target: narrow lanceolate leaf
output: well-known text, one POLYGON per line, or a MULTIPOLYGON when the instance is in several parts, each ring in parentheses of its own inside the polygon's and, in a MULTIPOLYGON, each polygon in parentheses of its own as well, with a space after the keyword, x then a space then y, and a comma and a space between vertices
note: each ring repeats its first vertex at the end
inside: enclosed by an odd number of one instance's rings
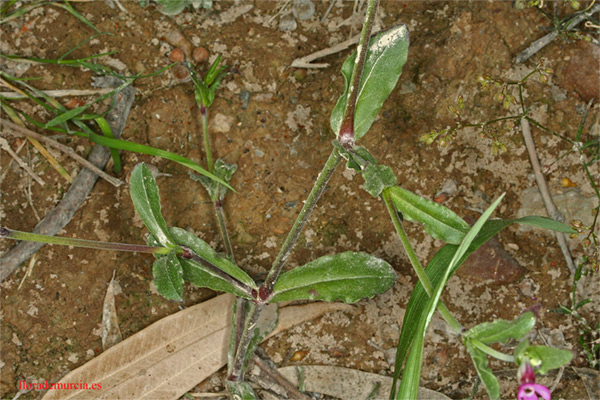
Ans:
POLYGON ((536 216, 528 216, 513 220, 514 222, 528 225, 545 229, 566 233, 577 233, 572 228, 560 222, 546 217, 536 216))
MULTIPOLYGON (((373 36, 370 40, 357 98, 356 109, 354 118, 355 140, 362 138, 369 129, 383 104, 394 88, 397 82, 407 58, 409 41, 408 28, 404 25, 399 25, 373 36)), ((341 70, 345 80, 345 90, 333 110, 330 119, 331 128, 336 135, 338 134, 346 107, 353 68, 355 63, 356 51, 344 63, 341 70)))
POLYGON ((212 179, 217 181, 231 190, 235 191, 228 183, 217 177, 204 169, 198 164, 189 159, 174 153, 125 140, 114 139, 99 135, 93 133, 84 133, 83 135, 89 138, 92 142, 111 148, 146 154, 163 158, 176 162, 188 168, 212 179))
POLYGON ((485 344, 489 344, 497 342, 504 343, 510 339, 520 340, 532 329, 535 324, 536 319, 532 312, 525 312, 513 321, 498 319, 492 322, 488 322, 480 324, 468 330, 462 337, 466 339, 475 339, 485 344))
POLYGON ((473 347, 468 341, 465 345, 468 352, 472 359, 478 375, 486 388, 490 400, 496 400, 500 399, 500 389, 498 380, 489 367, 487 356, 484 352, 473 347))
POLYGON ((471 245, 482 228, 504 196, 504 193, 487 209, 473 226, 467 233, 448 264, 444 266, 441 279, 435 284, 432 296, 426 301, 425 310, 417 324, 412 341, 412 346, 409 353, 403 377, 398 394, 398 399, 413 398, 417 398, 419 380, 421 369, 425 334, 439 301, 441 294, 454 270, 459 266, 462 261, 463 256, 467 254, 471 245))
MULTIPOLYGON (((173 227, 168 230, 177 244, 186 246, 195 252, 198 256, 212 264, 227 274, 248 286, 254 289, 258 288, 254 280, 242 269, 225 257, 219 256, 207 243, 184 229, 173 227)), ((189 281, 199 286, 212 288, 215 290, 221 290, 238 295, 242 295, 236 291, 226 290, 210 286, 206 284, 200 284, 204 278, 215 275, 208 272, 205 267, 191 260, 182 260, 184 267, 184 277, 189 281)), ((231 285, 220 277, 221 284, 225 283, 231 285)))
POLYGON ((415 221, 423 224, 427 233, 436 239, 440 239, 450 244, 460 244, 470 226, 465 221, 452 211, 440 204, 420 196, 401 187, 394 187, 389 189, 394 206, 400 211, 407 220, 411 221, 415 221))
POLYGON ((167 256, 159 258, 154 262, 153 267, 154 284, 158 292, 164 297, 170 300, 179 301, 183 301, 183 269, 179 260, 174 251, 172 251, 167 256))
POLYGON ((151 234, 155 237, 162 246, 171 247, 176 247, 175 242, 170 235, 165 221, 161 213, 161 209, 159 191, 156 182, 149 169, 142 163, 136 166, 133 171, 130 178, 130 194, 134 206, 138 214, 151 234))
POLYGON ((385 261, 364 253, 347 252, 319 258, 309 263, 282 274, 274 285, 274 296, 268 301, 273 302, 296 300, 315 300, 330 301, 341 300, 347 303, 353 303, 363 298, 369 298, 386 291, 394 284, 396 275, 392 267, 385 261))

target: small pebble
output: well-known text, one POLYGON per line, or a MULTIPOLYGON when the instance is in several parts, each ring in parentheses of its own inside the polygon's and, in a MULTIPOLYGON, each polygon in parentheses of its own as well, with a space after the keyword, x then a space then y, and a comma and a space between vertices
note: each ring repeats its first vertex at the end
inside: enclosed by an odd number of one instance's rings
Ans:
POLYGON ((314 15, 315 9, 314 5, 311 0, 295 0, 295 1, 292 7, 292 12, 295 17, 300 20, 305 20, 309 19, 314 15))
POLYGON ((287 210, 290 210, 295 207, 299 203, 296 201, 289 201, 284 204, 284 208, 287 210))
POLYGON ((250 94, 248 91, 244 90, 243 89, 240 93, 240 99, 242 103, 242 109, 247 109, 249 104, 250 98, 250 94))
POLYGON ((203 63, 208 61, 209 57, 209 53, 207 49, 203 47, 195 47, 193 51, 193 58, 196 63, 203 63))
POLYGON ((290 14, 285 14, 287 15, 282 16, 279 22, 279 29, 284 32, 291 31, 295 30, 297 27, 297 23, 294 17, 290 14))
POLYGON ((179 48, 174 48, 169 55, 169 60, 173 62, 180 62, 184 61, 185 57, 183 51, 179 48))

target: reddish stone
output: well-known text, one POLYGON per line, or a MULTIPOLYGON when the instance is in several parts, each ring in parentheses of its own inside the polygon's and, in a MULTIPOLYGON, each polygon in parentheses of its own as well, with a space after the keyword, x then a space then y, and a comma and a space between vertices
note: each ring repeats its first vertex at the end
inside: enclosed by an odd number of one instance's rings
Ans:
POLYGON ((460 277, 468 279, 475 282, 480 282, 488 280, 494 281, 495 283, 502 284, 512 283, 518 281, 522 276, 524 272, 524 268, 520 266, 502 246, 496 238, 492 238, 471 255, 466 260, 459 269, 457 273, 460 277))

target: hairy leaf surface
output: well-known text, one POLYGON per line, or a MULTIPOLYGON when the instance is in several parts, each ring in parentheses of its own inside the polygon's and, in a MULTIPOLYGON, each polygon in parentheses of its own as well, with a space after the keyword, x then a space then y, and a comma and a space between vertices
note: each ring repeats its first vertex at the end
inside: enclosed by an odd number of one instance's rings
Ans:
POLYGON ((168 247, 175 247, 176 245, 168 230, 166 223, 161 213, 160 197, 158 187, 155 180, 150 171, 143 162, 136 166, 133 171, 130 178, 130 195, 134 206, 138 214, 151 234, 155 237, 161 245, 168 247))
MULTIPOLYGON (((406 25, 398 25, 388 30, 378 33, 370 39, 364 67, 358 92, 356 108, 354 119, 354 132, 356 141, 363 137, 371 126, 383 104, 395 87, 407 58, 409 41, 409 35, 406 25)), ((348 100, 352 71, 354 67, 357 52, 355 51, 344 63, 341 70, 345 80, 345 89, 331 113, 330 122, 333 132, 338 135, 348 100)))
POLYGON ((269 302, 275 302, 295 300, 317 300, 330 301, 341 300, 347 303, 353 303, 364 298, 369 298, 386 291, 394 284, 396 275, 392 267, 385 261, 364 253, 347 252, 334 255, 321 257, 309 263, 282 274, 274 285, 274 294, 269 302))

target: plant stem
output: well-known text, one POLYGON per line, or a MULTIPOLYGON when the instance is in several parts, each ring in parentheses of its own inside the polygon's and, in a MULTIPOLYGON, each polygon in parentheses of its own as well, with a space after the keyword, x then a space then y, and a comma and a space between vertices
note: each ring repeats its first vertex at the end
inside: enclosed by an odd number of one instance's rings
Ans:
POLYGON ((495 350, 492 348, 486 345, 480 341, 475 339, 468 339, 473 346, 487 354, 497 359, 507 362, 511 363, 515 362, 514 356, 508 355, 499 351, 495 350))
POLYGON ((234 254, 231 243, 226 226, 225 222, 225 218, 222 206, 222 200, 218 200, 213 203, 215 212, 217 218, 220 234, 223 240, 225 249, 229 259, 235 264, 235 259, 234 254))
POLYGON ((259 294, 262 300, 266 300, 272 292, 273 286, 279 275, 301 232, 321 195, 325 190, 328 182, 339 163, 342 157, 337 149, 333 148, 331 153, 306 200, 303 207, 300 212, 278 254, 267 276, 259 294))
MULTIPOLYGON (((427 294, 431 297, 434 288, 411 245, 408 237, 402 225, 396 209, 391 201, 388 187, 382 193, 382 198, 385 204, 397 233, 401 241, 405 251, 421 283, 427 294)), ((460 334, 463 330, 463 327, 450 312, 441 300, 438 304, 437 309, 456 334, 460 334)))
POLYGON ((227 379, 231 381, 242 381, 243 378, 247 353, 253 334, 256 324, 263 306, 252 302, 247 302, 249 307, 244 319, 245 323, 242 330, 242 334, 237 345, 233 365, 231 372, 227 379))
POLYGON ((206 154, 207 159, 208 171, 212 173, 213 171, 213 163, 211 150, 210 145, 208 129, 208 122, 207 109, 203 103, 200 108, 201 120, 202 127, 203 133, 204 146, 206 154))
POLYGON ((16 240, 44 243, 95 249, 145 253, 158 254, 167 254, 175 249, 172 248, 147 246, 145 245, 97 241, 82 239, 59 237, 12 230, 4 227, 0 227, 0 237, 16 240))
POLYGON ((357 54, 355 60, 355 65, 351 77, 351 83, 349 88, 348 99, 344 115, 338 136, 338 141, 346 148, 352 148, 355 142, 354 123, 356 103, 366 56, 369 45, 369 40, 379 0, 369 0, 366 12, 365 19, 357 48, 357 54))

